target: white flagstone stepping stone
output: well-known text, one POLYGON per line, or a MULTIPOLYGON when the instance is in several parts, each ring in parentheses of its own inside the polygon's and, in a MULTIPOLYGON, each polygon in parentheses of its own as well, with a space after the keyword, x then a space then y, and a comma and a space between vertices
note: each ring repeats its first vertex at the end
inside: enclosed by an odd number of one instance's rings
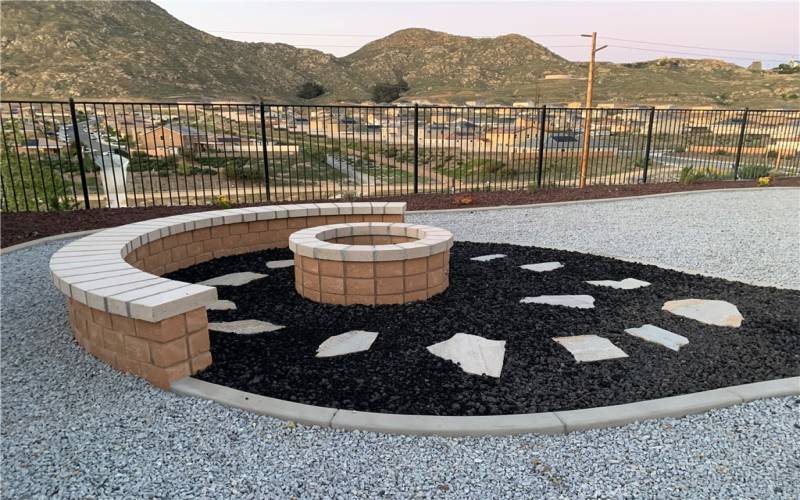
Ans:
POLYGON ((681 347, 690 343, 687 338, 669 331, 650 324, 646 324, 641 327, 635 328, 625 329, 625 332, 636 337, 638 337, 646 341, 656 343, 675 351, 679 351, 681 347))
POLYGON ((652 283, 632 278, 626 278, 620 281, 609 280, 589 281, 585 282, 595 286, 608 287, 618 289, 622 289, 627 290, 650 286, 652 283))
POLYGON ((267 267, 271 269, 290 267, 294 265, 294 260, 290 259, 288 260, 281 260, 271 261, 267 262, 267 267))
POLYGON ((238 308, 234 302, 227 300, 217 300, 207 305, 206 308, 208 310, 235 310, 238 308))
POLYGON ((616 346, 608 339, 594 335, 579 335, 581 336, 558 337, 552 339, 559 343, 571 353, 577 362, 588 362, 629 357, 627 354, 616 346))
POLYGON ((584 309, 594 308, 594 297, 587 295, 541 295, 543 296, 531 297, 526 297, 520 300, 521 303, 531 303, 553 305, 584 309))
POLYGON ((368 350, 378 335, 378 332, 354 330, 338 335, 332 336, 327 339, 318 347, 316 357, 330 357, 364 351, 368 350))
POLYGON ((503 364, 506 342, 486 339, 482 337, 463 333, 457 333, 448 340, 428 346, 426 350, 439 357, 457 363, 463 371, 471 374, 486 375, 497 378, 501 375, 503 364))
POLYGON ((470 260, 484 262, 493 260, 495 259, 504 258, 507 256, 504 254, 492 254, 488 255, 485 255, 471 258, 470 260))
POLYGON ((683 300, 668 301, 663 305, 662 309, 677 315, 696 320, 703 323, 719 326, 736 327, 740 327, 743 317, 736 306, 726 301, 716 300, 694 299, 685 299, 683 300))
POLYGON ((248 283, 252 281, 266 277, 268 275, 251 272, 238 272, 224 275, 213 278, 197 283, 197 284, 209 286, 240 286, 248 283))
POLYGON ((228 322, 209 322, 208 329, 228 333, 233 333, 245 335, 250 335, 259 333, 275 331, 285 327, 281 325, 276 325, 272 323, 253 319, 247 319, 228 322))
POLYGON ((560 262, 546 262, 544 263, 528 264, 520 266, 520 268, 527 270, 538 272, 545 272, 550 271, 564 267, 560 262))

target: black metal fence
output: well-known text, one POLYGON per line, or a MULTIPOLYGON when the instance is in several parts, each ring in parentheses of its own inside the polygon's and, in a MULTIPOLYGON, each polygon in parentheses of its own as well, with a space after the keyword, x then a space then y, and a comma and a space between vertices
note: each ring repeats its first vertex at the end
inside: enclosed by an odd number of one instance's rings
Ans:
MULTIPOLYGON (((2 211, 42 211, 75 208, 218 204, 223 196, 231 204, 408 195, 413 193, 578 187, 586 109, 559 108, 404 106, 313 106, 261 104, 76 102, 0 101, 2 211)), ((610 109, 593 108, 588 145, 587 186, 696 181, 704 179, 753 179, 773 173, 800 176, 800 110, 610 109)))

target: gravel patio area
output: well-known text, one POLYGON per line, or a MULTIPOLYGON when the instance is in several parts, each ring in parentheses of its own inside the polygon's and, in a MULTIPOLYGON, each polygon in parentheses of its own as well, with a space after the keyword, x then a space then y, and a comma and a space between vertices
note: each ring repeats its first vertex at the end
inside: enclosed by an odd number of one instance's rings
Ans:
MULTIPOLYGON (((162 392, 135 378, 115 372, 80 349, 71 338, 63 299, 48 277, 47 259, 64 241, 40 245, 2 256, 2 471, 4 496, 111 497, 292 497, 307 498, 402 497, 500 498, 583 497, 724 497, 797 498, 800 494, 800 397, 765 400, 680 419, 668 419, 555 437, 533 436, 478 438, 405 437, 304 427, 162 392)), ((409 221, 448 228, 461 240, 491 241, 567 249, 638 260, 751 283, 800 289, 800 189, 693 194, 658 198, 514 210, 409 215, 409 221), (524 237, 511 238, 519 226, 531 227, 524 237)))

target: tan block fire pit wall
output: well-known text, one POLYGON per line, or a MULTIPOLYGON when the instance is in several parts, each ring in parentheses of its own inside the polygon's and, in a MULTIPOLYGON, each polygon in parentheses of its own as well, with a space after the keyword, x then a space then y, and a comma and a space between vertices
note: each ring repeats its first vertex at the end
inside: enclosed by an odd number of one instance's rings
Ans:
POLYGON ((446 290, 449 285, 449 255, 454 236, 449 231, 429 226, 392 223, 366 222, 328 225, 300 230, 289 236, 289 248, 294 252, 295 272, 295 288, 300 295, 315 302, 346 305, 353 304, 379 305, 384 304, 397 304, 427 299, 446 290))

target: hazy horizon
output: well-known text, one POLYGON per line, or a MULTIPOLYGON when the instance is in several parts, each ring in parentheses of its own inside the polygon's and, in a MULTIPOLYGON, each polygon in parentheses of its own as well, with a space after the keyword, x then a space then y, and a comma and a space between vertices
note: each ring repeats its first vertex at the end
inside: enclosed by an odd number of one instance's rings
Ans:
POLYGON ((492 37, 513 33, 524 35, 569 60, 580 61, 587 59, 589 42, 579 34, 597 30, 599 45, 609 44, 608 48, 598 53, 598 61, 631 62, 667 57, 702 59, 715 58, 745 66, 759 60, 766 68, 800 56, 800 2, 787 1, 759 2, 509 2, 351 2, 319 1, 315 2, 213 1, 154 0, 157 4, 185 23, 219 37, 248 42, 285 43, 296 46, 315 49, 338 56, 348 55, 369 42, 404 28, 425 28, 463 36, 492 37))

